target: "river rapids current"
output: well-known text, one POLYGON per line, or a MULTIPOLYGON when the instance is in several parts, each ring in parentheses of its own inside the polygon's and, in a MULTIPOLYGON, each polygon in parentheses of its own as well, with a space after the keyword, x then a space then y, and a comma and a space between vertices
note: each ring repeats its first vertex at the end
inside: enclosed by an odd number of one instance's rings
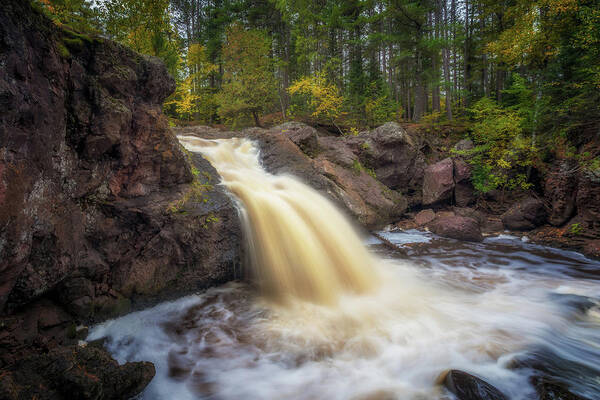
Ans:
POLYGON ((513 399, 538 399, 530 378, 542 374, 586 399, 600 399, 600 264, 577 253, 547 248, 507 235, 487 239, 482 243, 465 243, 417 231, 379 232, 403 251, 396 251, 372 236, 362 237, 330 202, 292 176, 274 176, 262 170, 256 145, 245 139, 207 140, 191 137, 179 137, 186 148, 207 158, 222 176, 222 182, 238 204, 247 244, 248 278, 97 325, 91 331, 88 340, 106 337, 106 347, 119 362, 150 360, 156 367, 156 376, 140 397, 146 399, 449 399, 453 397, 436 383, 443 370, 459 369, 481 377, 513 399))

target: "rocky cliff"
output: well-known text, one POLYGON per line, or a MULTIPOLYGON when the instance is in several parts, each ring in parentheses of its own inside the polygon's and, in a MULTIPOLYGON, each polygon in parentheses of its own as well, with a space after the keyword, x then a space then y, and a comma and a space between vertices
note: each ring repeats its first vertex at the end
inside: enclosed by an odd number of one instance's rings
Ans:
POLYGON ((274 174, 289 174, 299 178, 328 197, 350 216, 368 229, 380 228, 401 218, 407 209, 408 200, 422 179, 422 168, 424 157, 418 146, 408 134, 397 124, 391 123, 372 131, 353 137, 321 136, 313 127, 297 122, 290 122, 268 129, 252 128, 241 131, 223 131, 203 126, 193 126, 175 129, 176 133, 182 135, 194 135, 206 138, 246 137, 257 142, 261 152, 261 161, 265 169, 274 174), (404 192, 391 189, 379 180, 380 172, 392 187, 403 186, 404 192))
MULTIPOLYGON (((0 368, 11 369, 17 359, 71 343, 76 334, 76 325, 124 313, 135 307, 167 296, 176 296, 233 278, 239 255, 238 247, 240 232, 234 206, 225 193, 214 184, 219 181, 215 171, 204 159, 184 153, 161 113, 161 103, 174 89, 174 82, 158 59, 140 55, 110 41, 58 28, 23 0, 7 0, 0 9, 0 308, 3 317, 0 327, 0 368)), ((15 375, 13 388, 19 388, 19 375, 15 375)))

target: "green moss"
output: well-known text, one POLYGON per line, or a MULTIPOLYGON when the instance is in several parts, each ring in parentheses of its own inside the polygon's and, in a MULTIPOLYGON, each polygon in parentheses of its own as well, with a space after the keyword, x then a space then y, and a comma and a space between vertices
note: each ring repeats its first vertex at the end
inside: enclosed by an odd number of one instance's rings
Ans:
POLYGON ((202 225, 202 226, 204 229, 208 229, 209 225, 212 224, 219 222, 219 218, 215 216, 213 215, 215 214, 210 213, 209 215, 204 218, 204 222, 202 225))
POLYGON ((72 50, 79 51, 83 50, 84 46, 84 42, 82 40, 75 38, 63 38, 63 43, 67 48, 72 50))
POLYGON ((575 223, 569 226, 569 233, 573 235, 579 235, 583 232, 583 228, 580 223, 575 223))
POLYGON ((355 160, 352 165, 352 169, 356 175, 360 175, 360 173, 364 171, 365 172, 375 179, 376 179, 376 174, 374 170, 375 169, 365 167, 357 160, 355 160))
POLYGON ((67 58, 65 59, 71 58, 71 56, 70 52, 63 42, 58 42, 57 45, 57 49, 59 53, 59 55, 63 58, 67 58))
POLYGON ((355 175, 360 175, 363 169, 363 167, 359 161, 358 160, 354 160, 352 167, 353 172, 354 170, 355 175))
POLYGON ((77 40, 83 43, 91 44, 100 42, 100 39, 96 38, 93 37, 87 34, 79 33, 64 26, 62 30, 66 41, 66 39, 77 40))

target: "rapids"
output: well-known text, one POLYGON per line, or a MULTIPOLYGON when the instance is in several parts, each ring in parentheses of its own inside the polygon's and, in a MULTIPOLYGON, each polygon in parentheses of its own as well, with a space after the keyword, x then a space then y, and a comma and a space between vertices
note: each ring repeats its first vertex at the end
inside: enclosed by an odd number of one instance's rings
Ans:
POLYGON ((391 250, 374 237, 360 238, 347 220, 323 197, 292 177, 270 175, 262 170, 255 145, 244 139, 212 141, 186 137, 180 139, 189 150, 200 152, 218 169, 224 184, 237 200, 248 243, 251 271, 249 283, 235 282, 94 326, 88 340, 106 337, 106 346, 119 362, 145 360, 154 362, 158 373, 141 397, 153 399, 449 399, 448 394, 435 381, 446 368, 461 369, 484 378, 513 399, 537 399, 529 377, 543 373, 589 399, 600 398, 600 264, 575 253, 546 248, 507 236, 486 239, 483 243, 463 243, 419 231, 380 233, 404 251, 391 250))

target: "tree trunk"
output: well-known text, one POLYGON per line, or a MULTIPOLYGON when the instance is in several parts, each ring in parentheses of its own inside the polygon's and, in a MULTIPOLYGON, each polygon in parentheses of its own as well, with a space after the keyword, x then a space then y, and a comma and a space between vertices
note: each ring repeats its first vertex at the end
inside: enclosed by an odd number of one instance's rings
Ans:
POLYGON ((443 24, 445 44, 442 55, 443 55, 443 68, 445 88, 445 100, 446 116, 448 120, 452 120, 452 85, 450 79, 450 58, 448 40, 449 33, 446 28, 448 23, 448 14, 447 3, 448 2, 444 1, 443 14, 443 24))
POLYGON ((257 111, 253 109, 252 114, 255 124, 256 127, 262 127, 260 123, 260 122, 257 111))

